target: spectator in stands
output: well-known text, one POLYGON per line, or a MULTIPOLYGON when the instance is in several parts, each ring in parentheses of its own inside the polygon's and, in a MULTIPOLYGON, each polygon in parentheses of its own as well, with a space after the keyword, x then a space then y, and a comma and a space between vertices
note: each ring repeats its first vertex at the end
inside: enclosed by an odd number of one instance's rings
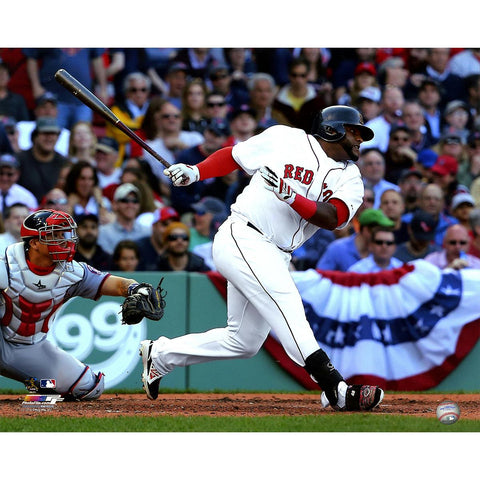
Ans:
POLYGON ((214 197, 202 197, 202 199, 196 203, 191 205, 194 212, 192 228, 190 230, 190 250, 197 246, 197 245, 211 241, 215 232, 212 231, 212 222, 215 216, 227 217, 227 209, 225 203, 219 199, 214 197))
POLYGON ((464 185, 469 189, 474 179, 480 176, 480 130, 473 130, 469 135, 466 148, 467 155, 466 159, 459 161, 459 168, 457 174, 457 179, 460 184, 464 185))
POLYGON ((23 50, 27 58, 27 71, 32 87, 33 96, 37 99, 49 91, 55 94, 58 98, 58 123, 61 128, 71 129, 77 121, 84 121, 93 122, 93 111, 68 91, 55 80, 55 74, 60 67, 67 71, 93 92, 94 80, 97 87, 96 92, 98 97, 104 102, 108 102, 107 81, 102 55, 105 49, 93 48, 28 48, 23 50))
POLYGON ((206 115, 206 100, 208 92, 207 86, 203 80, 199 78, 194 78, 189 80, 182 93, 182 118, 183 116, 182 130, 189 131, 195 131, 203 134, 208 122, 206 115))
POLYGON ((163 234, 162 241, 165 246, 165 250, 159 258, 157 264, 157 271, 176 271, 203 272, 210 271, 202 258, 189 250, 190 230, 188 226, 181 222, 172 222, 166 228, 163 234))
POLYGON ((355 105, 357 102, 360 94, 364 89, 371 88, 378 88, 379 86, 376 75, 377 75, 375 64, 371 62, 361 62, 356 66, 353 79, 348 83, 346 88, 341 89, 337 89, 336 93, 337 99, 335 103, 347 105, 355 105))
POLYGON ((461 192, 454 195, 451 202, 450 209, 452 216, 456 218, 460 224, 464 226, 471 233, 470 214, 475 207, 475 201, 473 197, 470 193, 465 192, 461 192))
MULTIPOLYGON (((182 124, 182 120, 181 111, 173 104, 158 97, 154 97, 151 101, 142 124, 142 129, 145 133, 146 139, 146 143, 171 165, 177 162, 176 157, 182 151, 193 146, 201 144, 205 138, 198 132, 181 130, 182 124)), ((170 197, 170 180, 162 173, 165 167, 149 153, 144 150, 143 157, 150 165, 154 174, 162 186, 161 192, 163 196, 170 197)))
POLYGON ((209 120, 214 119, 221 119, 226 120, 229 112, 229 108, 227 103, 226 103, 224 95, 217 91, 213 90, 208 93, 206 99, 206 115, 209 120))
POLYGON ((374 191, 375 199, 374 208, 378 208, 380 204, 380 198, 384 190, 390 189, 399 190, 399 186, 384 179, 386 169, 384 156, 381 151, 375 148, 361 151, 361 153, 357 163, 363 178, 364 185, 374 191))
POLYGON ((256 113, 257 127, 263 129, 267 128, 273 125, 282 124, 287 124, 288 122, 285 116, 273 108, 273 104, 277 90, 277 86, 273 77, 267 73, 259 72, 252 75, 248 81, 248 85, 250 98, 250 106, 256 113))
MULTIPOLYGON (((125 77, 123 90, 125 101, 117 102, 111 107, 112 112, 127 126, 135 132, 140 128, 149 105, 149 99, 151 88, 151 81, 148 76, 140 72, 132 72, 125 77)), ((130 138, 119 129, 107 122, 106 127, 106 135, 115 139, 119 146, 119 163, 132 155, 130 142, 130 138)))
POLYGON ((359 273, 373 273, 388 270, 402 266, 403 262, 394 256, 396 245, 394 234, 392 230, 386 227, 378 226, 372 228, 371 239, 369 243, 369 255, 350 266, 347 271, 359 273))
POLYGON ((406 67, 405 62, 401 56, 392 56, 381 62, 378 68, 378 78, 379 82, 382 86, 391 85, 399 87, 403 90, 406 86, 409 78, 410 73, 406 67))
POLYGON ((81 121, 73 125, 70 133, 68 153, 68 157, 73 164, 81 160, 86 161, 95 166, 95 160, 94 156, 95 152, 95 148, 97 141, 97 137, 90 122, 81 121))
MULTIPOLYGON (((35 108, 33 112, 35 120, 28 120, 17 122, 16 126, 18 130, 18 144, 21 150, 28 150, 32 145, 32 134, 36 127, 36 121, 40 118, 48 117, 57 120, 58 124, 58 100, 56 96, 50 92, 45 92, 43 95, 37 98, 35 108)), ((67 158, 68 154, 70 135, 70 130, 66 128, 62 127, 54 149, 67 158)))
POLYGON ((0 136, 3 136, 4 131, 6 138, 6 140, 4 136, 3 143, 0 137, 0 151, 6 154, 9 149, 8 142, 10 145, 10 149, 12 154, 18 154, 21 150, 19 143, 19 131, 16 123, 13 118, 9 117, 4 117, 0 119, 0 136), (2 147, 2 143, 6 144, 2 147))
POLYGON ((395 257, 405 263, 411 261, 424 258, 429 254, 440 250, 440 247, 434 243, 435 231, 437 223, 433 216, 426 212, 419 209, 414 213, 410 222, 407 227, 408 231, 408 240, 402 243, 398 244, 395 253, 395 257))
POLYGON ((407 223, 403 221, 402 217, 405 212, 405 203, 402 195, 398 190, 388 189, 381 194, 379 207, 388 218, 393 221, 395 225, 392 229, 395 239, 396 244, 402 243, 408 239, 407 223))
POLYGON ((324 253, 316 264, 316 268, 322 270, 328 270, 347 271, 349 267, 361 259, 367 257, 369 253, 369 244, 371 240, 371 234, 373 226, 381 226, 389 228, 393 228, 394 224, 381 210, 368 208, 361 213, 358 218, 360 226, 359 232, 346 237, 335 240, 328 245, 324 253))
POLYGON ((151 229, 138 223, 137 218, 140 211, 140 194, 139 189, 134 185, 129 183, 125 183, 117 187, 113 198, 112 209, 116 216, 114 221, 100 226, 98 242, 106 252, 112 254, 115 247, 118 242, 125 239, 137 240, 150 234, 151 229))
POLYGON ((114 216, 110 209, 109 201, 103 195, 98 183, 98 177, 96 172, 96 168, 86 161, 80 161, 73 165, 67 176, 64 190, 67 196, 74 217, 84 213, 93 213, 98 216, 101 224, 105 224, 113 221, 114 216))
POLYGON ((209 72, 212 66, 218 63, 218 59, 214 55, 213 49, 209 48, 185 48, 179 50, 173 60, 175 62, 186 64, 187 68, 187 74, 189 78, 201 78, 205 81, 207 80, 209 72))
POLYGON ((432 174, 432 183, 439 185, 442 189, 445 196, 445 204, 448 209, 451 204, 452 198, 456 191, 459 184, 456 176, 458 171, 458 162, 454 157, 446 155, 440 155, 430 170, 432 174))
POLYGON ((373 119, 377 117, 381 114, 381 108, 380 103, 382 95, 381 91, 378 87, 372 86, 361 90, 354 105, 360 112, 363 116, 364 122, 368 122, 373 119))
POLYGON ((226 145, 233 145, 246 140, 254 135, 257 127, 256 112, 247 105, 243 105, 231 113, 228 118, 231 132, 231 136, 227 140, 226 145))
POLYGON ((294 58, 289 65, 289 82, 280 89, 273 103, 273 108, 283 114, 287 120, 289 125, 294 127, 303 129, 308 132, 310 131, 314 116, 320 110, 326 106, 325 98, 316 91, 314 87, 308 83, 309 64, 304 58, 294 58))
POLYGON ((419 100, 411 100, 406 101, 402 109, 402 114, 401 118, 405 125, 410 131, 411 137, 411 141, 410 145, 412 149, 418 153, 421 149, 429 148, 437 143, 439 139, 434 137, 431 132, 430 126, 424 115, 422 107, 418 101, 419 100))
POLYGON ((306 270, 311 268, 315 268, 318 261, 324 253, 329 244, 337 238, 334 232, 320 228, 316 233, 299 248, 293 252, 291 261, 295 270, 300 271, 306 270))
POLYGON ((39 209, 53 209, 65 212, 72 216, 72 210, 70 205, 66 194, 64 190, 56 187, 46 193, 40 202, 39 209))
POLYGON ((113 252, 112 257, 113 264, 112 267, 114 270, 128 272, 136 271, 140 260, 140 251, 135 241, 131 240, 120 240, 116 245, 113 252))
POLYGON ((405 101, 404 95, 402 89, 396 86, 386 85, 383 89, 382 96, 380 104, 382 113, 365 124, 374 131, 374 138, 367 142, 363 142, 361 146, 361 150, 376 147, 382 152, 387 152, 390 130, 392 126, 400 122, 402 111, 405 101))
POLYGON ((35 196, 27 189, 17 183, 20 177, 20 165, 16 158, 10 154, 4 154, 0 156, 0 188, 1 208, 2 212, 5 211, 6 207, 19 203, 24 204, 32 211, 36 210, 38 206, 38 202, 35 196))
POLYGON ((105 251, 98 243, 99 229, 99 221, 98 216, 92 213, 85 213, 75 217, 74 218, 77 224, 77 228, 78 242, 74 260, 84 262, 101 271, 109 271, 113 268, 112 261, 112 256, 105 251))
POLYGON ((423 175, 419 170, 413 169, 405 171, 399 179, 398 183, 405 205, 405 213, 413 212, 418 209, 419 198, 423 187, 423 175))
POLYGON ((442 245, 442 250, 429 254, 424 259, 442 269, 451 268, 457 270, 465 268, 480 268, 480 259, 470 254, 466 253, 470 248, 471 238, 466 228, 459 224, 449 226, 445 233, 442 245))
POLYGON ((95 165, 98 178, 98 185, 102 190, 112 184, 120 183, 122 173, 122 169, 117 166, 119 154, 119 146, 116 140, 110 137, 101 137, 94 147, 94 165, 95 165))
POLYGON ((447 135, 457 135, 460 137, 463 144, 467 144, 468 137, 470 130, 469 125, 471 124, 469 107, 465 102, 458 100, 454 100, 447 104, 444 111, 444 122, 442 128, 442 134, 447 135))
MULTIPOLYGON (((432 215, 437 223, 435 231, 435 243, 441 246, 443 243, 443 238, 448 227, 458 223, 458 220, 451 216, 445 213, 445 196, 441 187, 435 184, 428 184, 423 187, 420 195, 419 208, 432 215)), ((404 221, 409 223, 412 217, 411 213, 404 215, 404 221)))
POLYGON ((3 213, 3 217, 4 233, 0 233, 0 254, 3 258, 7 246, 22 241, 20 233, 23 222, 27 216, 31 213, 27 205, 20 203, 15 203, 5 209, 3 213))
POLYGON ((210 67, 209 76, 209 80, 212 86, 211 90, 220 92, 224 97, 230 111, 238 109, 241 105, 248 104, 250 100, 247 84, 244 80, 239 80, 233 81, 232 75, 227 64, 223 63, 219 63, 210 67))
POLYGON ((442 100, 442 94, 443 90, 438 81, 427 77, 421 82, 418 94, 418 99, 423 111, 424 116, 428 124, 431 133, 434 138, 439 139, 441 135, 441 128, 443 123, 442 110, 439 108, 442 100))
POLYGON ((182 108, 183 97, 182 96, 188 80, 188 68, 186 64, 179 62, 174 62, 169 67, 165 76, 166 89, 161 93, 163 93, 162 97, 174 105, 181 110, 182 108))
POLYGON ((10 74, 8 66, 0 60, 0 117, 8 117, 13 118, 15 122, 24 121, 29 120, 29 113, 24 98, 20 95, 11 91, 9 88, 10 74))
POLYGON ((60 128, 56 120, 50 117, 41 117, 36 122, 36 126, 32 134, 32 140, 33 144, 30 149, 20 152, 17 156, 20 166, 21 173, 18 183, 32 192, 39 203, 45 193, 53 188, 56 184, 62 167, 68 163, 68 159, 56 151, 55 148, 60 132, 60 128))
POLYGON ((457 75, 462 78, 466 78, 470 75, 476 74, 480 74, 480 48, 468 48, 452 56, 449 61, 448 68, 452 73, 457 75))
POLYGON ((389 135, 389 141, 387 150, 384 155, 385 161, 385 180, 395 184, 397 184, 399 179, 406 169, 407 170, 415 166, 418 158, 417 152, 412 147, 412 135, 410 129, 404 125, 396 125, 391 128, 389 135))
POLYGON ((159 256, 164 252, 165 248, 163 241, 163 234, 169 223, 181 221, 178 212, 170 206, 166 206, 156 210, 153 216, 151 228, 151 235, 138 239, 136 242, 141 253, 140 261, 138 266, 138 270, 151 271, 156 269, 159 256))
POLYGON ((235 85, 238 82, 246 86, 249 77, 257 71, 257 66, 251 49, 247 48, 224 48, 224 58, 231 74, 232 81, 235 85))
POLYGON ((480 208, 477 207, 470 212, 470 218, 469 216, 471 235, 472 239, 470 245, 470 249, 466 252, 480 259, 480 208))
MULTIPOLYGON (((467 93, 466 98, 466 102, 468 105, 471 116, 475 119, 476 124, 480 115, 480 74, 474 74, 469 76, 464 79, 465 85, 465 89, 467 93)), ((478 125, 475 125, 476 128, 479 128, 478 125)))

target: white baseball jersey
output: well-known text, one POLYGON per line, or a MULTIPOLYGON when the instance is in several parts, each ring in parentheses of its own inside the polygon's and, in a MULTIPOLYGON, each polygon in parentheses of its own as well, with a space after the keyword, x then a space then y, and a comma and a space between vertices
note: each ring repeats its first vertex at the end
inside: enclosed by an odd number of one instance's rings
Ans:
POLYGON ((264 187, 265 182, 257 170, 265 165, 270 168, 299 194, 315 202, 326 201, 332 198, 339 198, 347 205, 350 219, 338 228, 344 227, 351 219, 362 202, 364 187, 358 167, 351 161, 339 162, 327 157, 317 140, 300 129, 279 125, 268 128, 263 132, 233 147, 232 154, 236 162, 248 173, 253 176, 250 183, 232 206, 232 211, 246 218, 277 246, 287 250, 293 250, 299 247, 320 228, 304 219, 286 203, 281 201, 264 187))

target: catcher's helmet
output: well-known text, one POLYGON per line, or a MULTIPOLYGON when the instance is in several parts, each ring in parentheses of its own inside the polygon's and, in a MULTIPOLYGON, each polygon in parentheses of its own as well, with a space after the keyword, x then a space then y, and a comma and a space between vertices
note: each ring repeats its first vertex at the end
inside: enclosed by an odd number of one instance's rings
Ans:
POLYGON ((71 216, 67 213, 61 211, 51 210, 40 210, 33 213, 26 218, 22 224, 20 233, 23 240, 27 240, 33 238, 38 238, 40 242, 47 245, 49 253, 53 261, 58 262, 66 261, 71 262, 74 256, 78 239, 76 232, 77 225, 71 216))
POLYGON ((374 132, 368 127, 364 126, 362 115, 354 108, 349 106, 337 105, 339 106, 331 106, 324 109, 318 113, 313 122, 311 134, 325 141, 330 142, 337 142, 343 139, 346 133, 345 126, 353 126, 359 129, 363 140, 366 141, 371 140, 374 136, 374 132))

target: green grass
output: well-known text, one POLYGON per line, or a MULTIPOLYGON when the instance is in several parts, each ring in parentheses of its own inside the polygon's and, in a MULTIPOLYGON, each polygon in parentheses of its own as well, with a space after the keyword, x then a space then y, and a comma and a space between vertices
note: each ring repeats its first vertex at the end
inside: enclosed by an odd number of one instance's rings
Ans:
POLYGON ((288 417, 284 416, 243 418, 239 417, 209 417, 205 416, 171 417, 124 416, 107 418, 77 418, 42 416, 42 414, 34 418, 14 417, 0 418, 0 432, 7 432, 476 432, 480 431, 480 422, 471 420, 460 419, 456 424, 448 426, 440 424, 436 418, 427 418, 370 414, 352 414, 344 415, 332 413, 332 415, 288 417))

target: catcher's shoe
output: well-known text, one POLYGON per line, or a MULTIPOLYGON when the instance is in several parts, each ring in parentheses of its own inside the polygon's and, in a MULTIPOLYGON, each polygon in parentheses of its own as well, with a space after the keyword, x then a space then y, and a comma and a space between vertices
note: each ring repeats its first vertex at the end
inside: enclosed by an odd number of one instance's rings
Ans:
POLYGON ((152 340, 141 341, 139 354, 142 358, 143 366, 142 380, 144 389, 148 398, 154 401, 158 396, 159 384, 162 377, 153 364, 151 356, 151 352, 153 344, 152 340))
MULTIPOLYGON (((382 402, 384 396, 384 392, 380 387, 368 385, 351 385, 347 386, 344 381, 339 383, 338 390, 338 401, 337 405, 332 405, 333 409, 345 411, 366 411, 374 408, 382 402)), ((325 408, 330 404, 324 392, 322 392, 321 399, 322 404, 325 408)))

